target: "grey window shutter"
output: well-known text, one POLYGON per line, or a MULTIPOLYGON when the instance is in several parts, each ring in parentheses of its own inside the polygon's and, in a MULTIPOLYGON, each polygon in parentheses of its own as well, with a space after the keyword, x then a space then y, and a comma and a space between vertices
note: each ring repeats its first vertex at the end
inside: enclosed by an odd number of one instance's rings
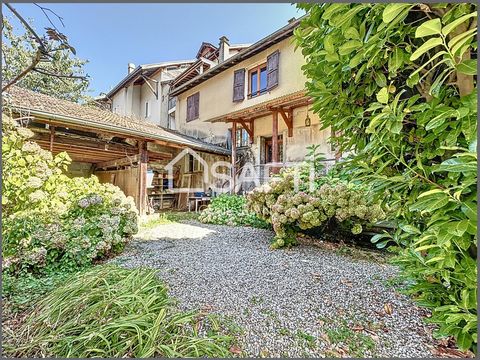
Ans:
POLYGON ((187 110, 186 119, 187 121, 191 121, 197 119, 199 116, 199 92, 187 97, 187 110))
POLYGON ((237 102, 242 101, 244 100, 245 84, 245 69, 239 69, 234 72, 233 94, 233 102, 237 102))
POLYGON ((280 53, 278 50, 268 56, 267 59, 267 90, 269 90, 277 86, 278 85, 279 77, 279 57, 280 53))
POLYGON ((194 119, 197 119, 199 116, 199 93, 196 93, 194 96, 194 119))
POLYGON ((192 114, 193 115, 192 111, 193 107, 193 98, 194 97, 191 96, 187 97, 187 110, 186 119, 187 121, 191 121, 193 118, 192 114))

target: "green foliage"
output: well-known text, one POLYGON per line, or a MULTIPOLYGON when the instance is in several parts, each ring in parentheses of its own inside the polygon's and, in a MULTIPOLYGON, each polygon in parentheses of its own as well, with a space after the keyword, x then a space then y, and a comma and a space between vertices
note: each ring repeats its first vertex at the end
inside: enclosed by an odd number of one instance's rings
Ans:
POLYGON ((27 273, 20 277, 11 276, 8 272, 3 272, 2 277, 2 297, 5 301, 5 303, 12 312, 16 313, 24 311, 31 307, 33 304, 47 293, 51 291, 64 281, 71 274, 62 272, 55 273, 42 277, 37 277, 27 273))
POLYGON ((199 221, 213 224, 235 226, 250 226, 260 228, 269 228, 269 225, 255 215, 256 214, 246 209, 246 198, 242 196, 225 194, 212 198, 211 203, 199 216, 199 221))
POLYGON ((385 218, 385 213, 379 205, 369 201, 365 188, 355 184, 327 177, 320 177, 314 180, 314 186, 299 185, 300 192, 295 190, 295 172, 303 173, 301 169, 283 169, 279 177, 274 178, 269 182, 253 190, 248 196, 248 208, 266 221, 272 224, 276 235, 272 246, 276 248, 296 244, 296 233, 300 230, 304 230, 324 226, 332 222, 349 229, 354 234, 362 233, 363 225, 374 223, 385 218))
POLYGON ((32 135, 30 131, 19 126, 11 119, 3 117, 2 158, 3 173, 2 190, 3 215, 2 220, 2 243, 3 271, 12 274, 29 272, 39 274, 54 270, 71 271, 89 265, 94 261, 119 252, 124 248, 125 244, 137 230, 137 212, 132 198, 126 198, 119 188, 109 184, 101 184, 96 177, 84 178, 69 178, 61 172, 71 161, 65 153, 53 157, 51 153, 40 148, 37 144, 26 140, 32 135))
POLYGON ((155 271, 143 269, 129 270, 114 266, 98 266, 90 270, 73 276, 61 286, 55 289, 39 303, 16 332, 16 336, 10 343, 4 344, 6 353, 18 357, 74 357, 78 358, 97 357, 107 358, 120 357, 134 357, 138 358, 157 357, 225 357, 229 355, 228 346, 231 339, 227 336, 217 335, 201 336, 198 332, 204 323, 198 313, 192 312, 183 313, 175 309, 174 302, 167 294, 167 288, 158 278, 155 271))
POLYGON ((321 116, 323 127, 331 127, 338 135, 332 140, 344 151, 350 151, 355 154, 341 166, 355 180, 368 184, 373 194, 392 209, 398 228, 394 234, 381 234, 371 239, 381 246, 394 243, 401 248, 397 261, 412 280, 411 290, 420 303, 433 309, 432 322, 439 324, 438 336, 454 335, 461 349, 470 348, 476 352, 477 333, 476 284, 477 176, 476 132, 477 128, 476 59, 477 12, 475 4, 302 4, 308 15, 295 32, 297 43, 307 60, 303 69, 308 79, 307 88, 314 101, 312 108, 321 116))
MULTIPOLYGON (((86 94, 89 84, 88 78, 68 77, 58 77, 47 74, 55 74, 84 76, 84 66, 87 62, 76 57, 71 48, 64 46, 61 41, 53 40, 45 40, 47 51, 51 56, 41 62, 39 68, 43 72, 35 71, 31 71, 16 84, 19 86, 42 93, 60 98, 77 102, 91 98, 86 94)), ((2 20, 2 76, 5 83, 9 82, 29 67, 36 55, 36 50, 38 46, 35 38, 25 29, 20 35, 18 29, 14 29, 7 17, 3 15, 2 20)))

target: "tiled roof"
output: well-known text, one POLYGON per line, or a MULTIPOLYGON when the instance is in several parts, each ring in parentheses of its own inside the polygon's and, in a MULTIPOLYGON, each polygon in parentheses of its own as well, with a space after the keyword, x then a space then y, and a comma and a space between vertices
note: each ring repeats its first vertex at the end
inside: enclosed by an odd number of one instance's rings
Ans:
POLYGON ((36 92, 16 86, 11 86, 6 92, 2 93, 4 105, 12 107, 13 110, 25 112, 31 115, 53 120, 68 125, 78 125, 87 128, 115 132, 121 134, 140 137, 150 140, 160 140, 173 143, 185 145, 196 149, 213 152, 221 154, 230 154, 229 150, 219 146, 207 143, 197 139, 169 130, 148 122, 116 114, 110 111, 101 109, 95 106, 83 105, 36 92))

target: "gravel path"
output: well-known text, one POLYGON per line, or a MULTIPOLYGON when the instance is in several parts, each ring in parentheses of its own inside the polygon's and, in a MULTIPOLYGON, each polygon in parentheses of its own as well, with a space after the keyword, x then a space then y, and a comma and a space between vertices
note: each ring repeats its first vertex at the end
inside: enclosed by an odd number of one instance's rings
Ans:
POLYGON ((390 265, 360 260, 331 251, 309 246, 298 246, 290 250, 269 250, 269 241, 273 235, 271 231, 248 228, 206 225, 195 222, 162 225, 141 234, 141 238, 131 243, 124 254, 114 260, 126 267, 144 266, 159 269, 162 277, 169 285, 171 294, 180 301, 180 306, 185 309, 205 308, 230 320, 239 326, 238 346, 247 357, 312 357, 336 356, 425 357, 432 356, 428 345, 433 343, 429 328, 424 325, 421 311, 405 296, 398 293, 386 283, 396 274, 396 269, 390 265))

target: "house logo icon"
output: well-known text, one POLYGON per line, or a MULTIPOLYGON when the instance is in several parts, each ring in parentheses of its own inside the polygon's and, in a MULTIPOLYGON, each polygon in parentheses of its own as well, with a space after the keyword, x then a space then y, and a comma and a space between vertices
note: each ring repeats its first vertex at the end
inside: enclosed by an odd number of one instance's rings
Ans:
MULTIPOLYGON (((168 174, 168 189, 174 193, 181 193, 200 192, 204 192, 204 187, 195 188, 191 187, 187 187, 183 188, 179 187, 174 189, 173 179, 174 175, 174 165, 183 159, 187 156, 191 156, 201 164, 202 168, 202 173, 203 185, 208 184, 209 180, 209 168, 207 162, 196 152, 192 149, 188 148, 185 148, 174 158, 165 166, 165 170, 167 170, 168 174)), ((184 173, 188 173, 186 169, 184 169, 184 173)))

